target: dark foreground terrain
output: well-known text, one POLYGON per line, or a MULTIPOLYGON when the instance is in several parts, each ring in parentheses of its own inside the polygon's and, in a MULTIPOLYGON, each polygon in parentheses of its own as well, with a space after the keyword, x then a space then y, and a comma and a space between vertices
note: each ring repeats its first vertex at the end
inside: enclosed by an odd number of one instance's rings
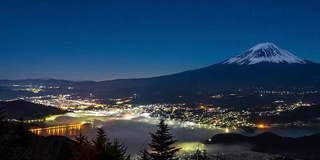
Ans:
POLYGON ((320 159, 320 134, 315 134, 310 136, 306 136, 297 138, 282 137, 270 132, 266 132, 252 137, 239 134, 219 134, 212 137, 210 143, 209 141, 206 143, 213 144, 248 144, 252 146, 252 150, 254 151, 273 154, 279 154, 297 158, 302 159, 320 159))

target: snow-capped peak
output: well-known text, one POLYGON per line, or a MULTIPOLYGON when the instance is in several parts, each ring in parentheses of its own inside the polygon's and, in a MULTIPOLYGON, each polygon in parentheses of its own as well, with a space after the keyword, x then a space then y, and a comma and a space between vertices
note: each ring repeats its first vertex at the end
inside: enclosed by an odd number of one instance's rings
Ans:
POLYGON ((287 51, 270 42, 265 42, 267 43, 260 43, 241 54, 235 57, 231 58, 221 64, 230 64, 247 65, 251 65, 261 63, 277 63, 298 64, 305 64, 308 62, 307 61, 294 55, 287 51))

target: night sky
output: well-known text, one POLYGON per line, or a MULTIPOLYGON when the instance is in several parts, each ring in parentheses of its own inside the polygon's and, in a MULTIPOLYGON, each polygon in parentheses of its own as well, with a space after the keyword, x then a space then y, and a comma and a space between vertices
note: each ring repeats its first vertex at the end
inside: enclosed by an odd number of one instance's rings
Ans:
POLYGON ((169 74, 208 66, 232 57, 261 42, 272 42, 298 56, 316 62, 320 62, 320 0, 301 0, 297 1, 273 0, 196 0, 192 1, 186 0, 177 1, 173 0, 113 0, 89 1, 79 0, 5 0, 0 2, 0 79, 11 79, 40 78, 44 77, 73 80, 105 80, 109 79, 147 77, 169 74))

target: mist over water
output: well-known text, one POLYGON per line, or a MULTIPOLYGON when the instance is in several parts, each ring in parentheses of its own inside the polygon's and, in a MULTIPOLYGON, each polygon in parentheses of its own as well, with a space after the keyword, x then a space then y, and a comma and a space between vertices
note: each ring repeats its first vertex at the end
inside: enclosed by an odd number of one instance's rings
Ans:
MULTIPOLYGON (((110 138, 112 140, 116 138, 127 146, 127 152, 130 154, 134 154, 138 152, 144 148, 149 148, 148 144, 152 141, 149 133, 155 133, 158 128, 156 125, 159 123, 159 119, 155 118, 145 117, 139 117, 128 119, 125 117, 113 117, 91 116, 79 116, 71 114, 67 115, 61 116, 54 119, 56 120, 45 122, 49 125, 76 124, 86 122, 93 122, 95 126, 100 126, 105 129, 106 132, 110 138)), ((215 129, 209 129, 194 127, 194 128, 182 125, 180 122, 169 120, 165 121, 169 126, 171 128, 171 132, 174 137, 180 141, 175 145, 185 151, 192 151, 199 147, 200 148, 207 148, 207 146, 203 144, 204 141, 212 137, 213 135, 224 132, 223 130, 215 129)), ((82 127, 81 132, 89 137, 89 139, 93 139, 96 135, 97 128, 86 126, 87 127, 82 127)), ((74 136, 65 135, 71 137, 69 138, 74 138, 74 136)))
MULTIPOLYGON (((95 127, 96 126, 104 128, 111 141, 116 138, 127 146, 127 153, 134 155, 144 148, 149 148, 148 144, 151 142, 150 133, 154 133, 159 128, 156 126, 159 122, 159 119, 155 118, 145 117, 137 117, 135 118, 119 117, 91 116, 79 116, 75 114, 69 114, 55 118, 55 120, 46 122, 48 125, 77 124, 87 122, 93 122, 95 127)), ((193 127, 182 125, 181 122, 170 120, 165 121, 171 129, 171 133, 176 137, 174 138, 179 140, 176 146, 182 149, 182 152, 188 152, 192 153, 198 148, 204 149, 208 150, 208 153, 217 153, 234 152, 246 150, 250 150, 250 146, 244 145, 234 145, 230 146, 222 145, 208 145, 204 144, 205 141, 215 135, 221 133, 225 133, 224 130, 218 129, 213 129, 201 128, 194 125, 193 127)), ((286 136, 295 137, 312 134, 311 132, 304 130, 294 130, 290 131, 278 130, 264 130, 274 132, 282 136, 286 136)), ((82 133, 88 136, 89 140, 93 139, 96 135, 97 128, 90 126, 86 126, 81 128, 82 133)), ((74 135, 65 135, 71 137, 69 138, 74 138, 74 135)), ((231 131, 234 132, 240 132, 238 131, 231 131)), ((259 132, 254 134, 258 134, 259 132)))

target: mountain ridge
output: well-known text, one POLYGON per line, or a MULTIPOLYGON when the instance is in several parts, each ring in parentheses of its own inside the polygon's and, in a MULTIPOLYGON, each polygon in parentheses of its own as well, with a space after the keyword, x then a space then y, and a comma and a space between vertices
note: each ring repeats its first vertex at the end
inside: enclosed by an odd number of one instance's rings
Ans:
POLYGON ((0 108, 4 110, 6 118, 11 119, 16 119, 23 118, 24 120, 33 119, 42 119, 49 115, 62 114, 67 112, 62 110, 61 109, 49 106, 46 106, 29 102, 22 100, 16 100, 14 101, 7 101, 9 102, 0 101, 0 108))
MULTIPOLYGON (((91 81, 73 82, 71 83, 65 82, 65 85, 72 86, 74 90, 88 92, 97 92, 102 93, 105 95, 112 95, 124 97, 131 96, 135 94, 155 95, 155 94, 179 96, 189 94, 190 100, 194 94, 204 91, 209 92, 215 92, 236 91, 242 88, 251 87, 259 87, 268 89, 310 87, 320 88, 320 64, 303 59, 303 63, 271 63, 265 62, 257 63, 253 65, 223 64, 225 61, 202 68, 182 72, 173 74, 147 78, 122 79, 101 81, 97 82, 91 81)), ((260 49, 268 49, 268 46, 258 44, 258 47, 253 47, 247 51, 251 53, 260 49)), ((278 55, 278 50, 271 50, 262 54, 278 55)))
POLYGON ((311 63, 311 62, 296 56, 272 43, 268 42, 264 43, 260 43, 249 49, 239 55, 222 62, 221 64, 229 64, 248 65, 252 65, 262 63, 275 63, 300 64, 304 64, 311 63))
POLYGON ((278 135, 271 132, 265 132, 260 134, 252 136, 247 136, 240 134, 235 133, 221 134, 214 135, 212 138, 207 141, 207 144, 248 144, 253 146, 251 150, 260 152, 276 154, 283 154, 287 156, 292 157, 306 159, 320 159, 320 155, 317 152, 320 148, 318 144, 320 141, 320 133, 307 136, 299 137, 295 138, 287 137, 283 137, 278 135))

